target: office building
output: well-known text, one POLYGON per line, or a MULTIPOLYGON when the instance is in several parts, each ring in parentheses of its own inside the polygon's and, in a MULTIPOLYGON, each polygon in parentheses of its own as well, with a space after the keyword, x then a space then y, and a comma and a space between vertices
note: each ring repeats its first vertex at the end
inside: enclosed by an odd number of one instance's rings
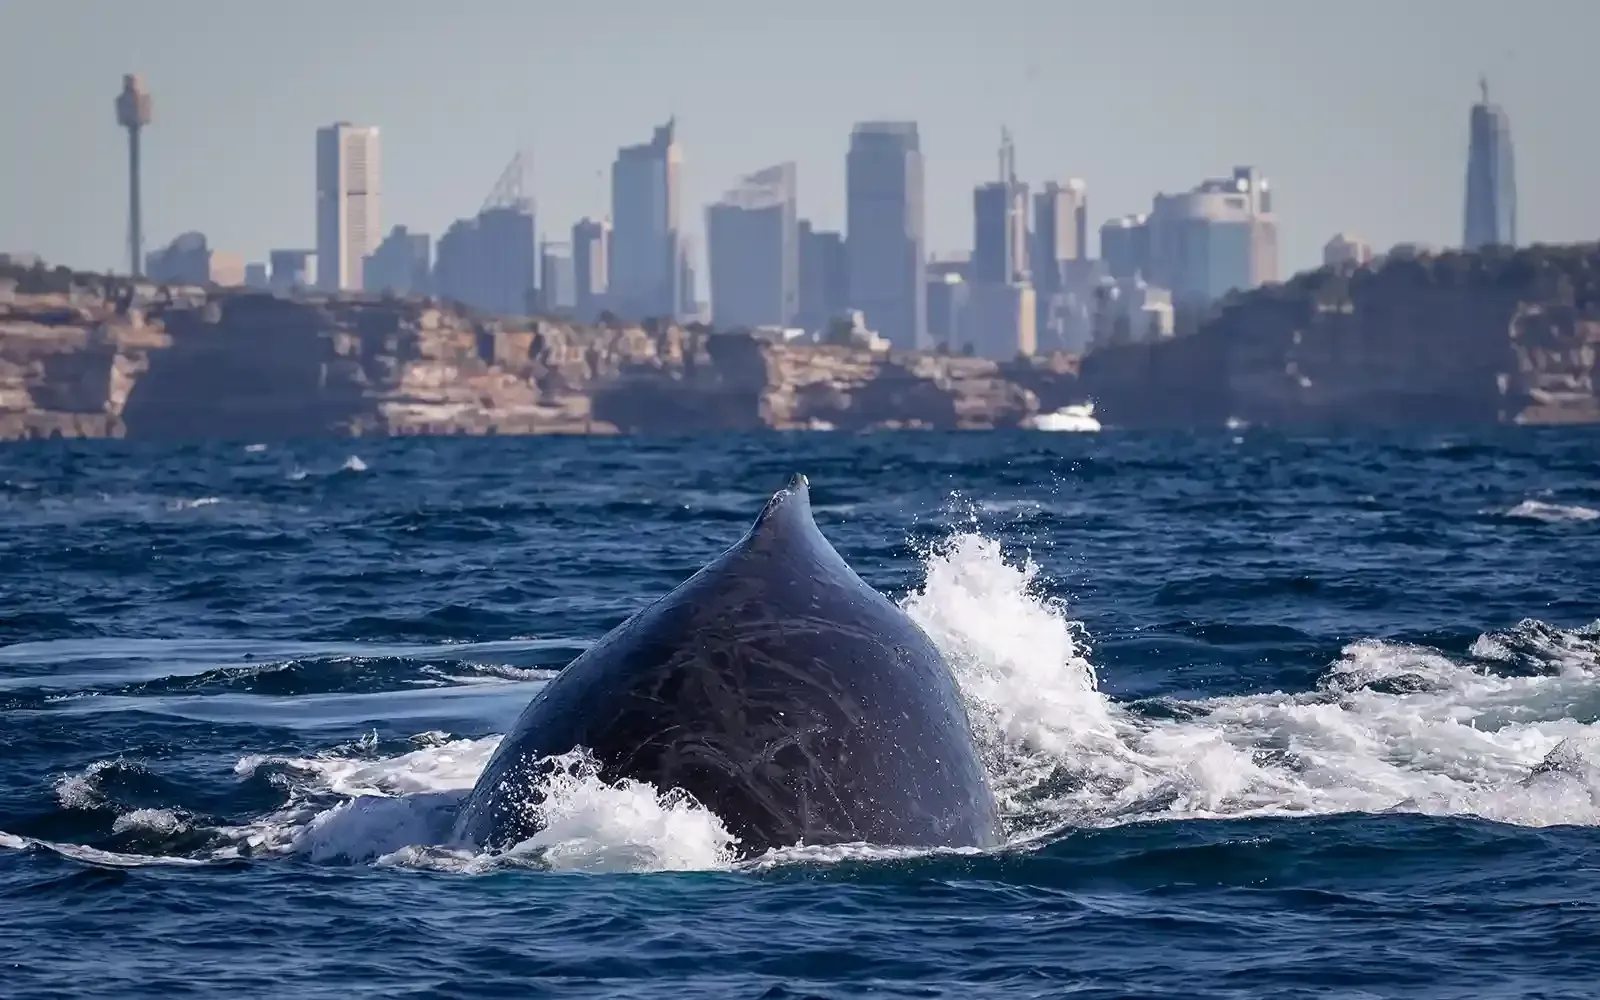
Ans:
POLYGON ((1143 276, 1151 285, 1169 289, 1176 308, 1202 308, 1232 291, 1244 291, 1278 280, 1277 228, 1269 182, 1254 167, 1236 167, 1229 178, 1206 180, 1190 191, 1175 195, 1157 194, 1148 220, 1149 260, 1143 276))
POLYGON ((149 280, 161 284, 194 285, 243 286, 245 282, 245 262, 240 254, 212 250, 203 234, 191 231, 180 235, 167 245, 146 255, 144 271, 149 280))
POLYGON ((745 177, 718 202, 706 208, 706 220, 711 322, 719 329, 755 328, 763 326, 790 327, 799 313, 800 253, 796 198, 797 181, 795 164, 784 162, 745 177))
POLYGON ((1028 280, 1029 267, 1028 256, 1027 187, 1018 181, 1015 174, 1014 148, 1009 132, 1003 129, 999 157, 999 173, 996 181, 978 186, 973 195, 974 236, 970 280, 975 284, 1005 283, 1028 280))
POLYGON ((656 128, 650 142, 620 149, 612 167, 612 226, 608 272, 608 296, 611 310, 626 319, 638 320, 652 317, 676 319, 681 313, 683 256, 680 246, 679 181, 682 153, 676 138, 675 118, 656 128))
POLYGON ((571 243, 574 289, 574 315, 582 322, 593 322, 605 308, 608 285, 608 260, 611 235, 610 219, 596 221, 585 217, 572 227, 571 243))
POLYGON ((709 319, 707 304, 700 301, 698 293, 698 270, 696 264, 697 245, 692 236, 681 235, 678 240, 678 320, 684 322, 704 322, 709 319))
POLYGON ((577 300, 574 260, 570 244, 562 242, 547 242, 542 245, 540 259, 539 300, 541 313, 550 316, 572 316, 576 310, 577 300))
POLYGON ((1036 325, 1041 349, 1059 349, 1066 341, 1065 323, 1071 307, 1066 301, 1071 268, 1088 258, 1085 183, 1075 178, 1065 183, 1049 182, 1033 198, 1033 230, 1030 245, 1030 281, 1035 289, 1038 314, 1036 325))
POLYGON ((368 292, 404 295, 424 295, 429 293, 431 282, 432 258, 432 242, 428 234, 411 232, 404 226, 396 226, 364 262, 363 287, 368 292))
POLYGON ((1149 284, 1139 277, 1125 278, 1107 277, 1097 289, 1097 306, 1090 346, 1096 347, 1156 340, 1173 336, 1175 329, 1175 311, 1170 290, 1149 284))
POLYGON ((1109 220, 1100 227, 1100 246, 1101 258, 1110 276, 1117 278, 1131 278, 1150 271, 1150 234, 1147 214, 1136 214, 1109 220))
POLYGON ((927 278, 926 289, 928 334, 934 348, 958 354, 964 344, 963 329, 970 316, 969 287, 966 277, 970 268, 970 259, 966 254, 948 258, 930 260, 926 268, 927 278))
POLYGON ((805 330, 814 333, 826 330, 831 321, 844 315, 849 307, 848 261, 845 239, 840 232, 814 229, 811 222, 802 220, 798 225, 799 257, 799 311, 795 322, 805 330))
POLYGON ((1517 215, 1514 159, 1509 117, 1502 107, 1489 102, 1488 81, 1480 81, 1483 99, 1472 107, 1469 122, 1470 134, 1464 210, 1464 248, 1473 250, 1492 245, 1515 246, 1517 241, 1517 215))
POLYGON ((972 261, 972 280, 976 283, 1002 283, 1025 280, 1028 274, 1026 247, 1027 231, 1026 213, 1027 193, 1025 186, 991 181, 974 189, 973 198, 974 235, 972 261))
POLYGON ((1037 348, 1038 302, 1030 280, 1027 188, 1015 178, 1015 153, 1009 130, 1002 130, 999 154, 999 175, 996 181, 975 188, 973 200, 974 231, 973 251, 966 275, 965 309, 956 338, 956 350, 998 360, 1008 360, 1020 354, 1033 354, 1037 348))
POLYGON ((1369 244, 1357 238, 1341 233, 1331 238, 1325 245, 1323 251, 1323 262, 1325 266, 1343 267, 1341 266, 1358 267, 1371 263, 1373 259, 1373 252, 1369 244))
POLYGON ((278 292, 290 292, 314 287, 317 268, 317 255, 315 251, 303 249, 276 249, 269 252, 269 279, 271 288, 278 292))
POLYGON ((1009 361, 1020 355, 1033 355, 1037 350, 1035 291, 1025 282, 994 283, 972 282, 966 289, 966 310, 956 337, 954 351, 999 361, 1009 361))
POLYGON ((847 156, 847 253, 850 307, 862 311, 865 323, 899 349, 924 349, 929 346, 926 319, 926 278, 923 162, 917 125, 911 122, 864 122, 854 127, 847 156))
POLYGON ((1061 280, 1061 262, 1088 259, 1087 238, 1086 196, 1084 181, 1075 178, 1064 184, 1049 182, 1033 197, 1033 226, 1029 259, 1031 280, 1037 289, 1055 291, 1061 280))
POLYGON ((438 296, 499 316, 521 316, 536 311, 540 261, 535 217, 531 200, 518 198, 484 208, 475 218, 456 221, 437 242, 433 286, 438 296))
POLYGON ((316 203, 318 286, 322 291, 361 290, 364 286, 363 271, 365 258, 376 249, 381 233, 381 160, 378 128, 341 122, 322 128, 317 131, 316 158, 316 203))

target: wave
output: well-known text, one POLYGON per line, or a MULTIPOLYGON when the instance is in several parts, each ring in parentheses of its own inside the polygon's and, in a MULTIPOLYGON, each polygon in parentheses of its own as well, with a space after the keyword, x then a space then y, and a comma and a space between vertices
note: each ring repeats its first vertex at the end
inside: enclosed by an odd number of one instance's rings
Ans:
POLYGON ((1529 499, 1522 501, 1505 512, 1504 516, 1508 518, 1539 521, 1547 523, 1588 522, 1600 519, 1600 511, 1579 505, 1566 505, 1529 499))
MULTIPOLYGON (((900 603, 944 652, 959 680, 1001 808, 1010 852, 1041 850, 1067 831, 1166 820, 1235 820, 1353 813, 1473 817, 1519 826, 1600 825, 1600 624, 1568 631, 1535 620, 1479 636, 1464 654, 1411 643, 1367 638, 1347 644, 1309 690, 1117 702, 1102 691, 1088 634, 1063 600, 1051 597, 1032 559, 1007 557, 998 540, 964 529, 926 547, 923 582, 900 603)), ((448 840, 453 816, 500 740, 429 731, 385 751, 374 738, 308 755, 252 754, 237 761, 233 778, 276 788, 277 806, 243 819, 216 818, 183 806, 181 789, 121 760, 98 762, 57 785, 62 810, 112 812, 108 848, 162 863, 181 847, 188 860, 220 862, 243 857, 286 856, 324 864, 373 864, 472 874, 515 866, 565 871, 725 870, 899 859, 929 853, 861 845, 793 848, 737 863, 726 824, 683 793, 638 782, 605 783, 583 753, 567 755, 543 778, 540 834, 509 851, 491 855, 448 840)), ((465 684, 549 677, 533 668, 352 657, 312 662, 293 660, 141 682, 151 691, 245 691, 282 696, 356 684, 465 684)), ((73 847, 4 833, 0 847, 70 851, 73 847)))

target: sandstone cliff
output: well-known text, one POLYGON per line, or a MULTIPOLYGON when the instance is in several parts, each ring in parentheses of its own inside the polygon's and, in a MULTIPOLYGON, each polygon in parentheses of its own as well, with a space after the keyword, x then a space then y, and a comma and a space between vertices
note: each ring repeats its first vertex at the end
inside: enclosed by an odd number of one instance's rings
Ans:
POLYGON ((1100 348, 1083 359, 1083 391, 1098 401, 1102 419, 1122 426, 1206 426, 1233 419, 1267 425, 1600 422, 1600 246, 1544 247, 1394 260, 1381 267, 1353 271, 1328 268, 1227 300, 1193 336, 1100 348))
POLYGON ((430 301, 354 296, 290 300, 263 293, 112 287, 108 294, 82 287, 44 293, 14 290, 0 299, 0 438, 75 436, 268 439, 314 435, 408 434, 669 433, 756 429, 992 428, 1018 425, 1040 411, 1077 401, 1075 358, 1051 358, 1002 364, 973 358, 874 352, 866 347, 779 342, 756 335, 671 326, 581 326, 546 320, 502 320, 477 316, 430 301))

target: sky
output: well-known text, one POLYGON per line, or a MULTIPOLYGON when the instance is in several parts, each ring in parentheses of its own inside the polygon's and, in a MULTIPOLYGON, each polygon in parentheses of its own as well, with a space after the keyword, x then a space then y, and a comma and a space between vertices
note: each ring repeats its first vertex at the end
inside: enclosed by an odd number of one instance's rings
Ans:
POLYGON ((1033 184, 1081 176, 1088 184, 1090 223, 1148 209, 1153 193, 1179 191, 1248 163, 1272 182, 1284 274, 1318 265, 1323 242, 1342 231, 1384 248, 1404 240, 1449 245, 1460 242, 1469 110, 1482 73, 1512 119, 1522 243, 1600 239, 1600 198, 1594 194, 1600 139, 1590 64, 1600 28, 1600 0, 1010 0, 678 0, 149 0, 0 0, 0 247, 87 269, 126 269, 126 141, 111 108, 125 72, 143 73, 154 100, 154 122, 144 133, 146 250, 190 229, 207 233, 212 246, 263 261, 269 248, 314 245, 314 130, 339 119, 381 127, 383 222, 440 235, 453 219, 474 214, 518 149, 532 157, 528 181, 547 238, 562 241, 575 218, 608 213, 610 163, 618 146, 647 141, 653 126, 676 114, 684 153, 682 214, 688 233, 703 233, 705 207, 742 175, 787 159, 798 164, 800 212, 822 228, 844 227, 844 155, 856 120, 915 119, 924 149, 929 251, 970 249, 972 187, 995 177, 1000 127, 1013 130, 1019 177, 1033 184))

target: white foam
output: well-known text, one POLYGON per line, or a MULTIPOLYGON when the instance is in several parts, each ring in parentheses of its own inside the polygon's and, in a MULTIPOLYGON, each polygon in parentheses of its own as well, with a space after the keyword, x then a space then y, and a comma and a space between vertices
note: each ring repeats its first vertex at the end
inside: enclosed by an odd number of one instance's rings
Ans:
POLYGON ((938 855, 959 856, 975 856, 983 853, 980 849, 971 847, 930 849, 903 847, 889 847, 857 842, 848 844, 797 846, 781 849, 773 849, 743 863, 740 867, 755 870, 763 870, 794 864, 836 864, 852 862, 883 862, 938 855))
POLYGON ((150 855, 113 852, 75 844, 62 843, 15 835, 0 830, 0 848, 21 851, 33 849, 47 850, 65 857, 91 864, 121 867, 141 867, 150 865, 191 866, 208 864, 208 860, 171 855, 150 855))
POLYGON ((183 832, 189 828, 189 824, 171 810, 146 808, 135 810, 117 817, 113 824, 113 833, 124 833, 132 831, 146 832, 162 836, 170 836, 183 832))
POLYGON ((99 786, 102 774, 125 763, 121 758, 93 762, 80 774, 63 774, 57 780, 54 788, 58 802, 62 808, 72 810, 91 810, 103 805, 105 800, 99 786))
POLYGON ((731 863, 733 839, 717 816, 677 790, 662 792, 641 781, 601 782, 595 761, 579 753, 565 755, 540 783, 538 804, 531 806, 541 828, 538 834, 497 858, 447 842, 456 810, 498 744, 499 738, 440 742, 434 734, 422 734, 423 747, 391 758, 357 760, 336 756, 305 758, 246 757, 234 770, 248 777, 267 765, 278 765, 294 773, 301 783, 289 806, 255 823, 224 832, 232 842, 224 854, 297 854, 318 862, 365 862, 471 873, 511 864, 572 871, 634 871, 726 868, 731 863), (317 800, 330 793, 345 799, 325 807, 317 800))
POLYGON ((175 501, 169 505, 172 510, 196 509, 216 505, 223 502, 221 498, 213 496, 206 496, 197 498, 175 501))
POLYGON ((661 791, 646 783, 627 779, 610 785, 600 780, 598 763, 585 753, 575 752, 558 757, 550 774, 541 781, 542 800, 532 809, 540 829, 538 834, 514 847, 512 854, 537 857, 554 870, 585 871, 701 870, 727 867, 732 862, 734 839, 720 819, 678 789, 661 791))
POLYGON ((1505 512, 1506 517, 1541 521, 1546 523, 1585 522, 1600 519, 1600 511, 1577 505, 1565 505, 1529 499, 1523 501, 1505 512))

